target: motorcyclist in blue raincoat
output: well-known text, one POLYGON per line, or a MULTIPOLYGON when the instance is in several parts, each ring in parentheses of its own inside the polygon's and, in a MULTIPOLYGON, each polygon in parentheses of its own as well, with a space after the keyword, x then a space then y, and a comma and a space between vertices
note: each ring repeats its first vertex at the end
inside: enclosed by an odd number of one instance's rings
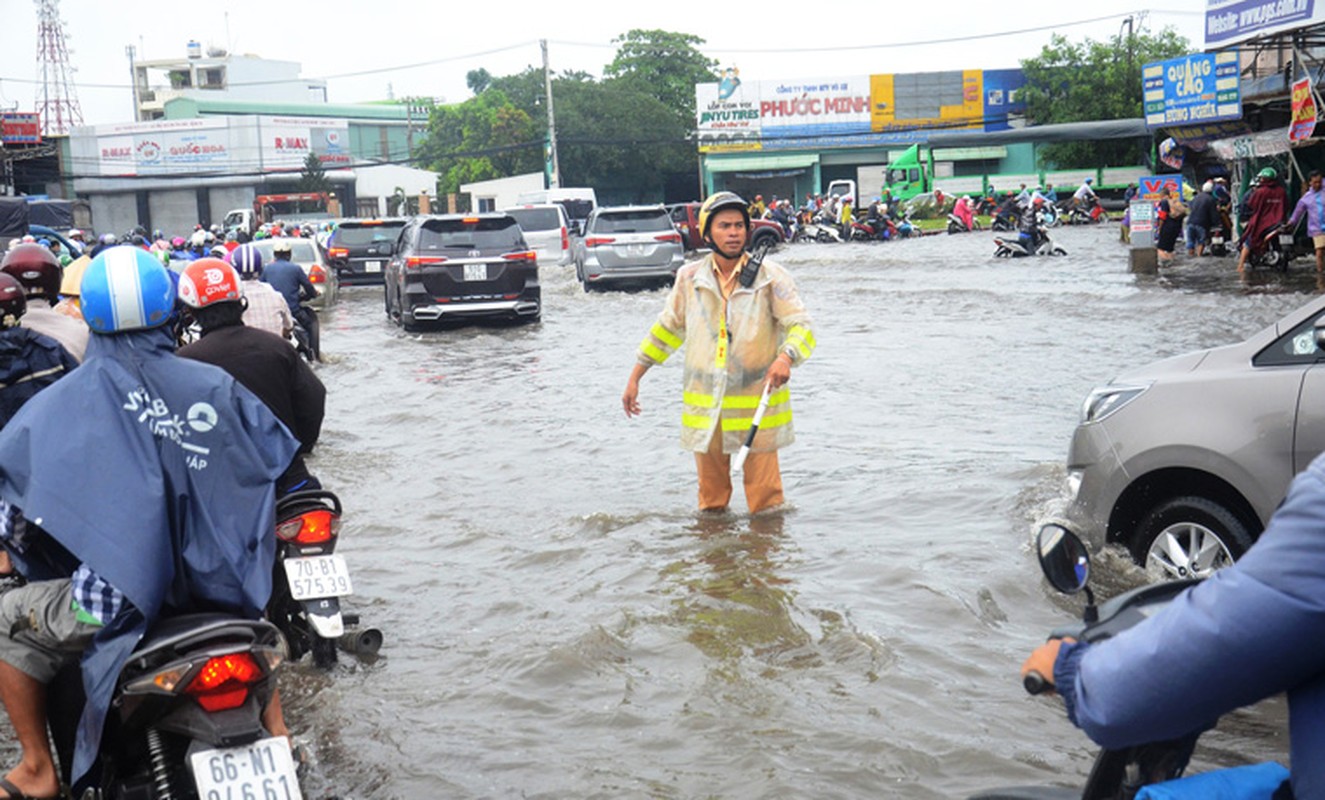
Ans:
POLYGON ((1298 800, 1325 798, 1325 646, 1325 550, 1320 537, 1325 525, 1325 455, 1320 455, 1296 477, 1285 500, 1255 544, 1232 566, 1218 571, 1177 598, 1162 611, 1109 640, 1091 645, 1055 639, 1037 649, 1023 666, 1023 675, 1032 670, 1053 678, 1070 720, 1101 746, 1115 748, 1178 738, 1211 727, 1222 714, 1280 693, 1288 692, 1292 795, 1298 800))
MULTIPOLYGON (((147 252, 135 247, 114 247, 99 254, 88 266, 80 286, 84 316, 93 332, 84 364, 28 402, 0 432, 0 499, 17 507, 80 563, 70 588, 90 590, 71 608, 67 594, 33 611, 54 620, 70 614, 95 631, 81 661, 87 702, 80 725, 72 771, 76 790, 96 757, 105 716, 120 668, 147 628, 166 612, 212 609, 260 617, 272 587, 275 482, 299 448, 299 443, 258 398, 217 367, 176 357, 168 324, 174 310, 175 289, 163 266, 147 252)), ((22 761, 6 778, 28 794, 54 795, 49 746, 45 736, 44 685, 9 662, 0 662, 0 691, 23 750, 22 761)), ((0 597, 0 614, 11 596, 51 582, 37 581, 0 597)))

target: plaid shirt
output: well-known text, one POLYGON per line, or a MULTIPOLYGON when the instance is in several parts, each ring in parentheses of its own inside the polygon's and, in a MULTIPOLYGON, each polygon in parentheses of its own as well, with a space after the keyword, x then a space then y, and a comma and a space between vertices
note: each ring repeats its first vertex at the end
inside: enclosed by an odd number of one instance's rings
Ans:
POLYGON ((293 327, 288 305, 280 293, 269 285, 256 280, 247 280, 242 283, 244 296, 249 303, 243 315, 244 325, 268 331, 284 338, 285 332, 293 327))
MULTIPOLYGON (((121 593, 91 570, 86 564, 80 564, 71 575, 72 595, 79 617, 85 621, 104 626, 110 623, 124 605, 124 597, 121 593)), ((27 523, 19 509, 0 499, 0 541, 7 547, 14 549, 21 555, 26 548, 27 523)))

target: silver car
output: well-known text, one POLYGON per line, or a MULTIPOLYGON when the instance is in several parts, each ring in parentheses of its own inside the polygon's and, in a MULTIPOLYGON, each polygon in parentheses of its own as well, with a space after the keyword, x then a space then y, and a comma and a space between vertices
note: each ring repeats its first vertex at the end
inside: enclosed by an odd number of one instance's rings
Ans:
POLYGON ((665 208, 658 206, 599 207, 593 211, 586 222, 583 235, 574 240, 573 251, 577 277, 587 291, 612 283, 671 281, 684 262, 684 248, 681 235, 676 231, 665 208))
POLYGON ((1173 357, 1124 374, 1089 393, 1068 455, 1068 525, 1098 547, 1107 541, 1122 543, 1155 579, 1203 577, 1239 558, 1259 535, 1284 496, 1293 477, 1325 449, 1325 363, 1316 324, 1325 325, 1325 297, 1319 297, 1241 343, 1173 357))
POLYGON ((503 212, 515 219, 523 232, 526 242, 537 254, 538 265, 548 265, 565 266, 571 262, 571 252, 568 221, 562 205, 554 204, 525 205, 504 209, 503 212))

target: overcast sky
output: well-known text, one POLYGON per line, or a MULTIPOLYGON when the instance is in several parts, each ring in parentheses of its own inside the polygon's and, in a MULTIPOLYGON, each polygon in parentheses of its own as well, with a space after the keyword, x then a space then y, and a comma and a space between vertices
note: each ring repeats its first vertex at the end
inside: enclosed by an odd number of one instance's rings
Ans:
MULTIPOLYGON (((700 49, 750 81, 1017 66, 1020 59, 1037 54, 1056 30, 1072 40, 1112 38, 1120 30, 1123 15, 1137 13, 1138 1, 1104 0, 1078 4, 1049 0, 919 2, 875 4, 760 2, 705 3, 533 2, 526 0, 368 3, 361 0, 320 0, 309 5, 233 0, 209 7, 145 1, 61 0, 78 99, 87 125, 128 121, 133 117, 126 46, 135 45, 140 61, 184 56, 189 39, 241 53, 300 62, 303 76, 327 78, 330 103, 357 102, 409 95, 432 95, 453 103, 467 98, 466 71, 480 67, 499 77, 542 62, 537 40, 548 39, 552 70, 578 69, 599 76, 616 51, 610 40, 632 28, 661 29, 698 35, 707 41, 700 49), (1029 31, 1014 35, 931 43, 1011 31, 1029 31)), ((29 0, 4 0, 4 24, 0 26, 0 108, 33 111, 39 82, 37 5, 29 0)), ((1191 42, 1193 51, 1202 49, 1203 0, 1168 0, 1164 8, 1147 10, 1145 22, 1153 32, 1170 25, 1191 42)))

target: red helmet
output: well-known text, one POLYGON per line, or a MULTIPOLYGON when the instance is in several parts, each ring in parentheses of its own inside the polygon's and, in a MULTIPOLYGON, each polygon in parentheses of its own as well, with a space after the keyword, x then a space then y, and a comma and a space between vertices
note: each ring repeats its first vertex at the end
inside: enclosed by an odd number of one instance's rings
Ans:
POLYGON ((26 310, 26 301, 24 289, 17 279, 6 273, 0 273, 0 329, 15 327, 26 310))
POLYGON ((26 291, 29 297, 45 297, 53 305, 58 299, 59 289, 61 281, 61 272, 58 260, 50 250, 38 244, 21 244, 8 252, 0 263, 0 271, 8 274, 17 279, 26 291))
POLYGON ((196 309, 206 307, 215 303, 240 301, 242 294, 240 283, 241 279, 233 267, 218 258, 201 258, 189 264, 180 275, 178 291, 180 300, 188 307, 196 309))

